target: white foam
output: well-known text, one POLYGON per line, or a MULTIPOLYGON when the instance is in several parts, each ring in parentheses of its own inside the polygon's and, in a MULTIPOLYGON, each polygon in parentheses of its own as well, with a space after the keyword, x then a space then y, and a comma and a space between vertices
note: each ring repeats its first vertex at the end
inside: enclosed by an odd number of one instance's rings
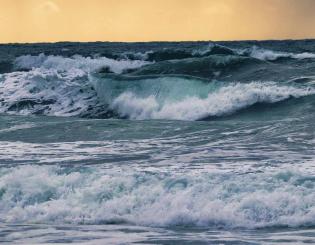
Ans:
POLYGON ((230 227, 244 227, 249 228, 286 225, 294 227, 314 225, 315 215, 315 204, 314 179, 310 176, 296 170, 271 173, 257 173, 242 175, 232 174, 201 174, 195 175, 185 174, 177 175, 143 172, 123 171, 111 174, 102 169, 90 169, 84 172, 64 172, 59 167, 36 166, 25 166, 16 168, 0 170, 0 219, 5 222, 52 223, 76 223, 95 224, 116 222, 124 222, 141 225, 152 226, 171 226, 180 225, 230 227))
POLYGON ((0 112, 27 114, 33 114, 39 112, 46 115, 69 116, 78 115, 92 105, 96 105, 96 93, 92 89, 84 72, 73 72, 68 71, 64 72, 53 70, 48 70, 40 68, 36 68, 28 72, 14 72, 3 75, 0 85, 0 93, 2 101, 0 103, 0 112))
POLYGON ((48 56, 41 54, 37 56, 28 55, 19 57, 15 60, 15 67, 19 69, 29 69, 29 71, 17 72, 13 72, 0 75, 0 93, 1 97, 0 106, 0 112, 24 114, 32 114, 37 113, 46 115, 65 116, 74 116, 79 115, 88 109, 97 106, 97 96, 90 81, 89 76, 91 72, 104 67, 108 67, 112 72, 121 73, 126 69, 135 68, 151 63, 144 61, 136 60, 132 61, 128 60, 113 60, 105 57, 91 58, 89 57, 75 56, 67 58, 59 56, 48 56))
POLYGON ((147 61, 139 60, 130 60, 126 59, 122 60, 116 60, 104 57, 98 57, 94 58, 88 57, 84 57, 77 55, 70 57, 55 56, 51 55, 47 56, 43 54, 39 54, 41 55, 35 56, 27 55, 19 57, 15 60, 15 64, 16 68, 23 69, 43 68, 48 69, 52 69, 60 71, 79 70, 86 72, 94 71, 103 67, 109 67, 110 70, 115 73, 122 73, 124 70, 137 68, 152 63, 147 61))
POLYGON ((0 133, 4 133, 16 131, 20 130, 27 129, 34 127, 34 124, 32 123, 22 123, 24 124, 14 125, 14 126, 3 129, 0 130, 0 133))
POLYGON ((255 46, 251 47, 253 48, 238 51, 239 54, 243 54, 248 53, 251 57, 262 60, 272 61, 276 60, 280 58, 284 58, 303 59, 315 59, 315 54, 313 53, 306 52, 302 53, 297 53, 284 52, 276 51, 265 49, 255 46))

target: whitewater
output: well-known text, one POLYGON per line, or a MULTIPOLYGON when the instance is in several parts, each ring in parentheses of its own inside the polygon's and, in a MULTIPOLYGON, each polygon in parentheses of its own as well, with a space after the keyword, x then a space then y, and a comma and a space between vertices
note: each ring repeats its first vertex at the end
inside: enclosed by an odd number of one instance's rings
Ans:
POLYGON ((143 43, 73 43, 0 45, 0 242, 8 244, 149 244, 292 244, 315 243, 315 134, 314 130, 315 82, 315 40, 302 41, 143 43))

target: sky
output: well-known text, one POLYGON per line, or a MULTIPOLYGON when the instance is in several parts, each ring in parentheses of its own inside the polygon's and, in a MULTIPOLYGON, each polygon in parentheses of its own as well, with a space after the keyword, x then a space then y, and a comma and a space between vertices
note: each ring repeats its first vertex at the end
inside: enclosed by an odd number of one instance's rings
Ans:
POLYGON ((229 40, 294 39, 315 38, 315 0, 0 0, 0 43, 17 42, 45 42, 68 41, 176 41, 199 40, 229 40))

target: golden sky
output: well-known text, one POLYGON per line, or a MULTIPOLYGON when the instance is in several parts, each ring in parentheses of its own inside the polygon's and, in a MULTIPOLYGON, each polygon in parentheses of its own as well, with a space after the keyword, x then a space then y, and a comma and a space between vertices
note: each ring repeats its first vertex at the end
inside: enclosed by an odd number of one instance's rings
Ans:
POLYGON ((0 42, 34 42, 75 41, 130 41, 197 40, 232 40, 255 39, 288 39, 315 38, 315 0, 0 0, 0 42))

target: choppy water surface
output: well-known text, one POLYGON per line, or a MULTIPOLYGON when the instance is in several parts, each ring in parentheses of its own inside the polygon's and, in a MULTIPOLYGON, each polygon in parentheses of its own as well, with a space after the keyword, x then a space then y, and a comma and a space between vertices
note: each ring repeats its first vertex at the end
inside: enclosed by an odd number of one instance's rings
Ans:
POLYGON ((311 41, 281 42, 182 43, 148 44, 54 44, 1 46, 0 105, 0 242, 32 244, 63 243, 106 244, 290 244, 315 243, 315 140, 314 136, 315 76, 315 43, 311 41))

